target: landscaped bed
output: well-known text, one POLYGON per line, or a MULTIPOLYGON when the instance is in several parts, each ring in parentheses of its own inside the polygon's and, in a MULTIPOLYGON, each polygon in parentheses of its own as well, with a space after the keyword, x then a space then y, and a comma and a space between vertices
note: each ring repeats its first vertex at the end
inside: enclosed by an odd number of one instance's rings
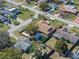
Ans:
POLYGON ((31 11, 27 9, 23 9, 25 10, 21 10, 22 13, 18 15, 18 19, 19 18, 23 20, 26 20, 31 17, 34 16, 34 12, 31 11))

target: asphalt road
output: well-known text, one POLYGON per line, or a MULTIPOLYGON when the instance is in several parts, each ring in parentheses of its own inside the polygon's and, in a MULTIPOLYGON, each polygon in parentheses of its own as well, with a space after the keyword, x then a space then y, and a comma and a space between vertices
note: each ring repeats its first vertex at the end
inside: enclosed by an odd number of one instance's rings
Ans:
MULTIPOLYGON (((32 7, 28 6, 21 5, 21 3, 17 3, 12 0, 4 0, 6 1, 13 4, 18 5, 20 5, 24 8, 26 8, 36 13, 36 14, 40 14, 48 17, 51 19, 57 19, 57 20, 67 24, 70 25, 72 25, 76 27, 79 27, 79 24, 73 22, 65 19, 63 19, 54 15, 49 14, 36 9, 32 7)), ((18 26, 10 27, 12 28, 8 30, 8 31, 11 35, 14 31, 19 30, 23 27, 29 25, 27 24, 31 23, 32 19, 29 19, 23 22, 19 25, 18 26)))

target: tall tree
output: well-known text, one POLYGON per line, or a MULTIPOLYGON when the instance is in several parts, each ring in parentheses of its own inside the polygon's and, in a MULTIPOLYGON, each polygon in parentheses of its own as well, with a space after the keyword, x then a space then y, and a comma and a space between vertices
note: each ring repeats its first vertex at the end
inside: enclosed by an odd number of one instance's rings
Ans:
POLYGON ((0 52, 0 59, 21 59, 21 51, 20 51, 17 49, 12 48, 8 48, 0 52))
POLYGON ((44 10, 49 7, 49 4, 46 2, 44 2, 40 4, 39 7, 42 11, 46 11, 44 10))
POLYGON ((10 35, 9 37, 8 32, 6 32, 0 31, 0 49, 5 49, 3 48, 9 47, 11 42, 10 41, 10 35))
POLYGON ((64 54, 66 53, 67 50, 68 52, 68 45, 62 40, 57 40, 55 46, 54 47, 57 52, 64 54))
POLYGON ((42 56, 42 52, 40 50, 36 50, 35 49, 34 54, 35 59, 43 59, 42 56))

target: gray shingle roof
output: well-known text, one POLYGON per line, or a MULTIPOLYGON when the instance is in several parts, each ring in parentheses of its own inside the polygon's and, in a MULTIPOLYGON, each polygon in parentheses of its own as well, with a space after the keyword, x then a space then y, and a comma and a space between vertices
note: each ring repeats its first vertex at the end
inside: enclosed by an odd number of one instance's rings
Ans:
POLYGON ((59 38, 60 39, 65 38, 63 39, 70 40, 74 45, 79 39, 79 37, 76 36, 67 32, 61 30, 57 30, 53 36, 59 38))

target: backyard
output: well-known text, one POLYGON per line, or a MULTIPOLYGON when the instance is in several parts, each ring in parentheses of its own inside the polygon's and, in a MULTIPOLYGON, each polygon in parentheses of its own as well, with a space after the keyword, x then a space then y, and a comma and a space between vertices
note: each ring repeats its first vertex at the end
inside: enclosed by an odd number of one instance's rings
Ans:
POLYGON ((27 9, 23 9, 22 11, 21 9, 21 15, 20 13, 17 17, 23 20, 25 20, 33 16, 34 16, 34 12, 31 11, 27 9))

